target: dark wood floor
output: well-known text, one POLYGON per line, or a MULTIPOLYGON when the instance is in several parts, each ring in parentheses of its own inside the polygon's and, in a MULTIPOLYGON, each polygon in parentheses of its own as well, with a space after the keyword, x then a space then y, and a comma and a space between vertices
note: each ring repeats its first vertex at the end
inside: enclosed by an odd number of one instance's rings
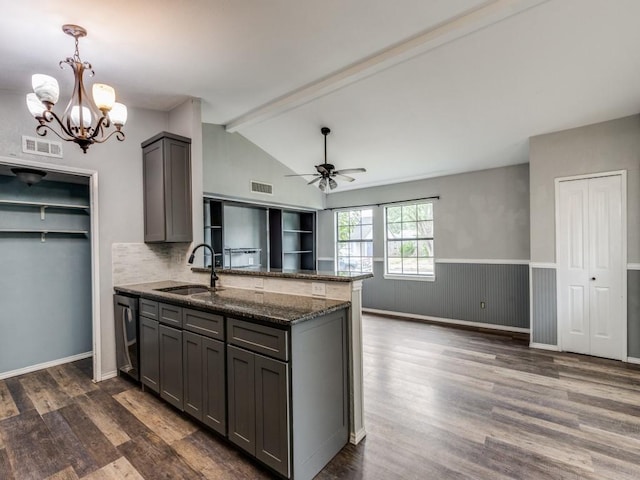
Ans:
MULTIPOLYGON (((365 315, 364 324, 365 407, 368 436, 359 446, 347 445, 316 479, 507 479, 640 479, 640 367, 584 356, 529 350, 522 339, 365 315)), ((0 381, 0 480, 57 479, 259 479, 272 477, 218 437, 208 433, 149 394, 145 394, 123 379, 115 378, 96 385, 90 381, 91 361, 82 361, 0 381)))

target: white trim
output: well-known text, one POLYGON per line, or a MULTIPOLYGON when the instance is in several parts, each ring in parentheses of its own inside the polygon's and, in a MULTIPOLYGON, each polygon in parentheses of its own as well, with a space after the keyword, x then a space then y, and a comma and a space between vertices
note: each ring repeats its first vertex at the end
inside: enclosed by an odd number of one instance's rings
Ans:
POLYGON ((530 262, 530 266, 531 268, 550 269, 554 269, 558 268, 556 263, 546 262, 530 262))
POLYGON ((529 290, 529 313, 530 335, 530 343, 534 336, 533 329, 534 324, 533 307, 533 268, 530 263, 528 270, 529 290))
POLYGON ((628 263, 627 266, 627 270, 640 270, 640 263, 628 263))
POLYGON ((18 158, 0 156, 0 164, 23 167, 32 167, 59 173, 73 174, 89 178, 90 194, 91 250, 92 292, 92 330, 93 352, 93 367, 94 381, 99 382, 102 378, 101 346, 100 289, 100 271, 99 266, 100 262, 99 249, 99 227, 98 214, 99 210, 98 197, 98 172, 94 170, 83 169, 64 165, 51 164, 18 158))
POLYGON ((383 274, 383 278, 386 280, 412 281, 431 282, 437 281, 435 275, 413 275, 391 274, 383 274))
POLYGON ((0 373, 0 380, 29 373, 48 368, 72 362, 91 357, 94 353, 90 351, 71 356, 46 362, 21 368, 14 370, 0 373))
POLYGON ((387 315, 411 319, 425 320, 438 323, 468 326, 486 329, 515 332, 518 333, 530 333, 530 329, 526 328, 490 324, 486 323, 461 320, 438 317, 428 316, 410 313, 383 310, 367 308, 362 307, 362 311, 368 313, 387 315))
POLYGON ((362 429, 356 432, 351 433, 350 436, 350 440, 349 438, 350 443, 356 445, 366 436, 366 432, 364 428, 362 428, 362 429))
POLYGON ((529 346, 530 348, 537 349, 552 351, 560 351, 558 346, 556 345, 552 345, 539 343, 531 342, 529 346))
POLYGON ((398 44, 394 45, 313 83, 288 93, 232 120, 226 126, 226 131, 235 132, 279 115, 369 77, 410 59, 496 23, 549 0, 496 0, 483 3, 478 7, 466 10, 451 19, 436 25, 398 44))
POLYGON ((517 259, 454 259, 436 258, 434 263, 444 263, 467 264, 500 264, 529 265, 531 261, 522 259, 523 260, 517 259))
MULTIPOLYGON (((560 214, 559 207, 559 193, 560 183, 564 182, 597 178, 615 176, 621 176, 621 231, 621 249, 622 281, 621 286, 622 290, 621 313, 621 329, 622 335, 621 344, 621 355, 616 359, 624 361, 627 357, 628 345, 627 292, 627 275, 625 265, 628 269, 627 258, 627 170, 612 171, 563 177, 558 177, 554 179, 555 227, 555 255, 557 261, 559 221, 560 214)), ((562 352, 562 346, 561 325, 559 311, 560 305, 558 301, 557 310, 557 338, 558 350, 562 352)), ((556 294, 559 298, 561 285, 557 281, 556 290, 556 294)))
POLYGON ((118 371, 116 370, 112 370, 114 371, 107 372, 102 374, 101 377, 101 381, 107 380, 111 378, 114 378, 118 376, 118 371))
POLYGON ((632 364, 640 364, 640 358, 632 357, 627 357, 626 362, 632 364))

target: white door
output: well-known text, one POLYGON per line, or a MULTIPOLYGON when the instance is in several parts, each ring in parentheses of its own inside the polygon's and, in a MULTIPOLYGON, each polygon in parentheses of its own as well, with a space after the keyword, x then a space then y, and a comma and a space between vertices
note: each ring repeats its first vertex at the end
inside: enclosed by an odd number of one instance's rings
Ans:
POLYGON ((624 347, 626 343, 623 313, 623 276, 622 175, 614 175, 587 179, 560 181, 558 187, 557 257, 558 271, 558 320, 559 344, 562 350, 622 360, 626 351, 624 347))

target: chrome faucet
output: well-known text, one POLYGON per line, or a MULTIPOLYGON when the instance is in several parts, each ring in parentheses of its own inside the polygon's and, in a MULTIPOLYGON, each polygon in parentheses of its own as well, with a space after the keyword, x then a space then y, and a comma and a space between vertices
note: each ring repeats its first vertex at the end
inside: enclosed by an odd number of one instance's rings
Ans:
POLYGON ((212 247, 205 243, 201 243, 194 247, 188 260, 188 264, 193 264, 195 257, 195 252, 201 247, 205 247, 209 249, 211 253, 212 260, 211 265, 211 270, 210 287, 215 290, 215 283, 219 278, 215 271, 215 253, 212 247))

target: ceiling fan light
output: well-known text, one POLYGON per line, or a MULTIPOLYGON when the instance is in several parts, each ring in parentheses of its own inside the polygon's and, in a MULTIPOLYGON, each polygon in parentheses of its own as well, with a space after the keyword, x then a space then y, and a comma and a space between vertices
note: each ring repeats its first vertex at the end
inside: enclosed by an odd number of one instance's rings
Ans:
POLYGON ((114 105, 115 101, 115 90, 111 86, 104 84, 99 83, 95 83, 92 88, 93 98, 96 105, 99 110, 103 111, 107 111, 111 110, 114 105))
POLYGON ((126 123, 128 115, 127 108, 123 103, 115 102, 109 114, 109 117, 113 124, 120 127, 124 126, 126 123))
POLYGON ((332 178, 330 178, 329 181, 329 185, 330 189, 335 189, 337 186, 337 182, 332 178))
POLYGON ((322 178, 320 181, 318 186, 320 190, 325 191, 326 189, 327 184, 327 180, 326 178, 322 178))
POLYGON ((29 112, 36 118, 42 117, 46 109, 45 105, 40 101, 35 93, 28 93, 26 96, 26 102, 29 112))
POLYGON ((47 102, 53 104, 57 103, 59 96, 59 86, 57 81, 55 78, 48 75, 40 74, 34 74, 32 77, 32 87, 38 99, 42 102, 47 102))

